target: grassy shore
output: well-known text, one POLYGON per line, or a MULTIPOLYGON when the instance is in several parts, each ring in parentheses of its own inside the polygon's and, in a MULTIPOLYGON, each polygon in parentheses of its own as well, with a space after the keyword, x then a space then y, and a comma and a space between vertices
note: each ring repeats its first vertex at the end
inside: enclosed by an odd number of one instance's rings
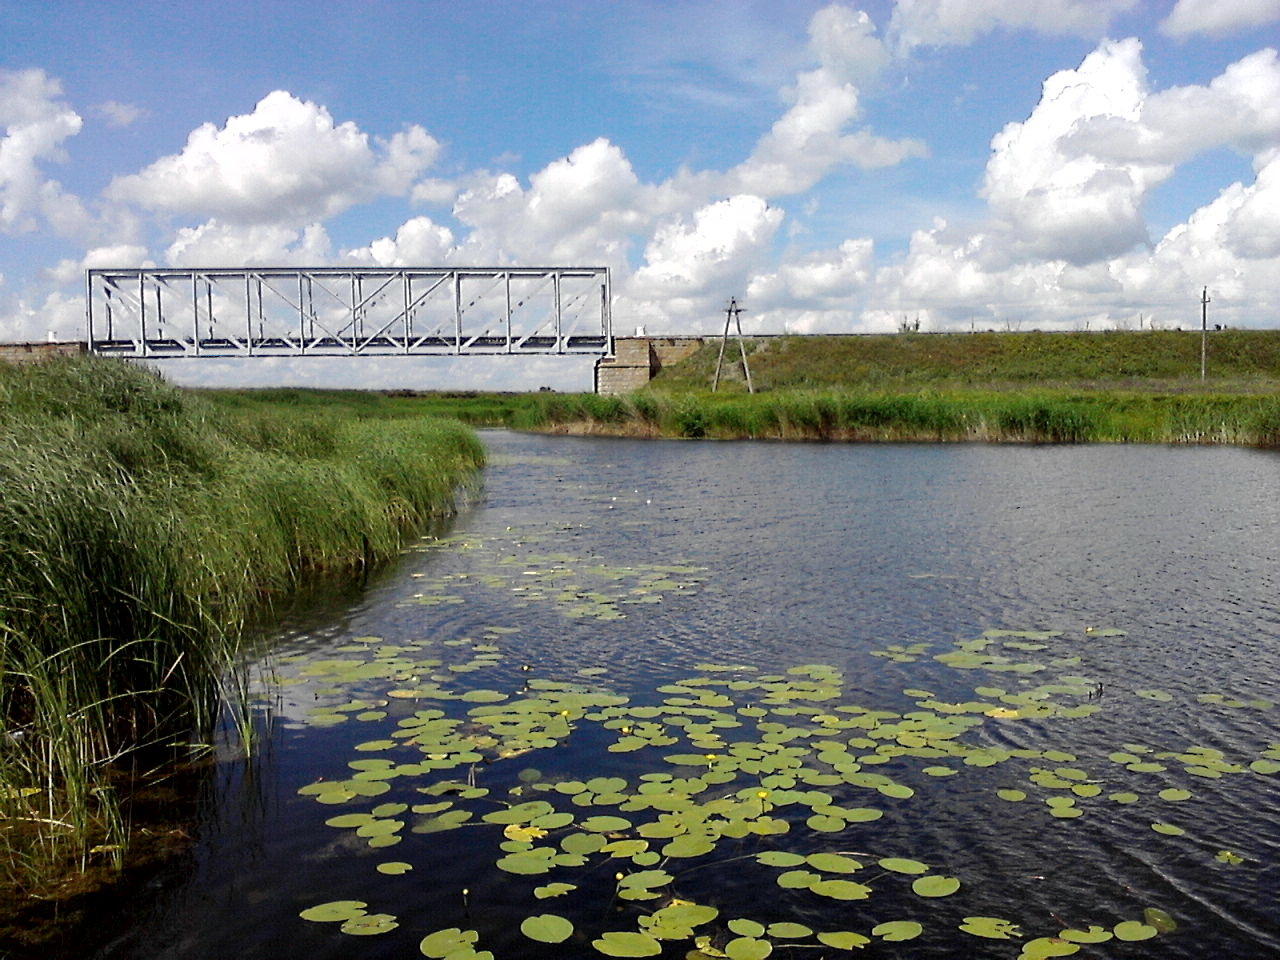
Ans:
MULTIPOLYGON (((748 341, 752 379, 758 391, 833 389, 867 391, 1054 388, 1061 390, 1123 390, 1143 392, 1201 392, 1232 393, 1274 391, 1280 384, 1280 330, 1211 330, 1206 339, 1208 381, 1199 380, 1202 339, 1200 331, 1144 331, 988 333, 922 333, 848 336, 767 337, 748 341)), ((653 385, 659 390, 703 390, 712 383, 720 342, 712 339, 686 361, 663 370, 653 385)), ((727 363, 731 390, 741 378, 738 364, 727 363)), ((738 355, 735 343, 725 359, 732 362, 738 355)))
POLYGON ((1155 394, 1116 391, 1085 393, 1062 391, 917 391, 913 392, 785 391, 757 394, 647 391, 620 398, 578 394, 532 396, 504 425, 520 429, 579 434, 695 438, 889 442, 894 441, 946 442, 951 441, 1060 443, 1099 442, 1180 443, 1280 446, 1280 397, 1259 395, 1155 394))
POLYGON ((396 554, 406 533, 453 509, 455 494, 483 463, 483 451, 474 435, 460 424, 371 408, 360 395, 328 396, 321 407, 260 395, 199 396, 177 390, 145 370, 115 361, 87 358, 0 369, 0 866, 11 886, 31 883, 69 866, 122 858, 128 841, 127 790, 138 769, 173 759, 207 737, 225 701, 243 625, 316 573, 358 569, 396 554))

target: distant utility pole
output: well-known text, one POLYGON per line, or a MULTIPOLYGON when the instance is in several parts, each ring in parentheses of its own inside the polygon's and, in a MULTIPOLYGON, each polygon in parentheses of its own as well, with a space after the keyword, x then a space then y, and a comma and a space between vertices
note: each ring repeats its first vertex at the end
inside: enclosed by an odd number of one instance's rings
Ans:
POLYGON ((729 336, 730 323, 736 324, 737 337, 741 353, 743 370, 749 392, 754 393, 740 321, 740 315, 742 308, 737 305, 736 298, 731 298, 726 309, 726 319, 713 384, 713 392, 717 391, 726 348, 729 336))
POLYGON ((1202 305, 1202 331, 1201 354, 1200 378, 1203 382, 1206 378, 1207 368, 1207 306, 1210 301, 1207 295, 1207 285, 1202 292, 1201 307, 1202 305))

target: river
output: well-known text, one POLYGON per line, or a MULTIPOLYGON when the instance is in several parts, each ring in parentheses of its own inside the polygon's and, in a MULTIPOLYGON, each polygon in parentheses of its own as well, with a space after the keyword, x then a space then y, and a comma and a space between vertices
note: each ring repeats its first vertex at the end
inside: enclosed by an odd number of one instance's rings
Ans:
POLYGON ((312 958, 685 956, 778 957, 1280 957, 1280 713, 1280 458, 1245 449, 1118 446, 843 445, 566 439, 489 432, 485 490, 440 537, 422 539, 361 593, 288 624, 251 669, 260 745, 248 759, 227 745, 187 869, 159 891, 139 891, 137 928, 98 956, 141 958, 312 958))

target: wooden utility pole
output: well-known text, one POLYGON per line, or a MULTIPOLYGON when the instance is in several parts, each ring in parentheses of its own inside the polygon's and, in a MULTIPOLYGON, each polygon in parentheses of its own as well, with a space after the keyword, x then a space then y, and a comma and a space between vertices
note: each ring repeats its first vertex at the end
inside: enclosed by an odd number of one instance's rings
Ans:
POLYGON ((1207 372, 1207 306, 1210 301, 1207 295, 1207 285, 1202 292, 1201 307, 1202 305, 1202 333, 1200 377, 1201 381, 1205 381, 1207 372))
POLYGON ((713 382, 713 392, 717 392, 729 334, 730 324, 733 323, 736 327, 737 338, 740 348, 743 370, 749 392, 754 393, 740 320, 740 315, 742 308, 737 305, 736 298, 731 298, 726 309, 726 319, 713 382))

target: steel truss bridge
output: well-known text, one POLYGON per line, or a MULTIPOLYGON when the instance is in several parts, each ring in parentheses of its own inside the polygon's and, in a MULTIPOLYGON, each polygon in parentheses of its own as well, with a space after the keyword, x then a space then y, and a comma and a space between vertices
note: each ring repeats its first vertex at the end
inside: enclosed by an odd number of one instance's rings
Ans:
POLYGON ((610 278, 606 267, 515 267, 295 268, 271 267, 215 269, 94 269, 86 271, 87 348, 94 353, 136 358, 575 354, 605 356, 613 354, 610 278))

